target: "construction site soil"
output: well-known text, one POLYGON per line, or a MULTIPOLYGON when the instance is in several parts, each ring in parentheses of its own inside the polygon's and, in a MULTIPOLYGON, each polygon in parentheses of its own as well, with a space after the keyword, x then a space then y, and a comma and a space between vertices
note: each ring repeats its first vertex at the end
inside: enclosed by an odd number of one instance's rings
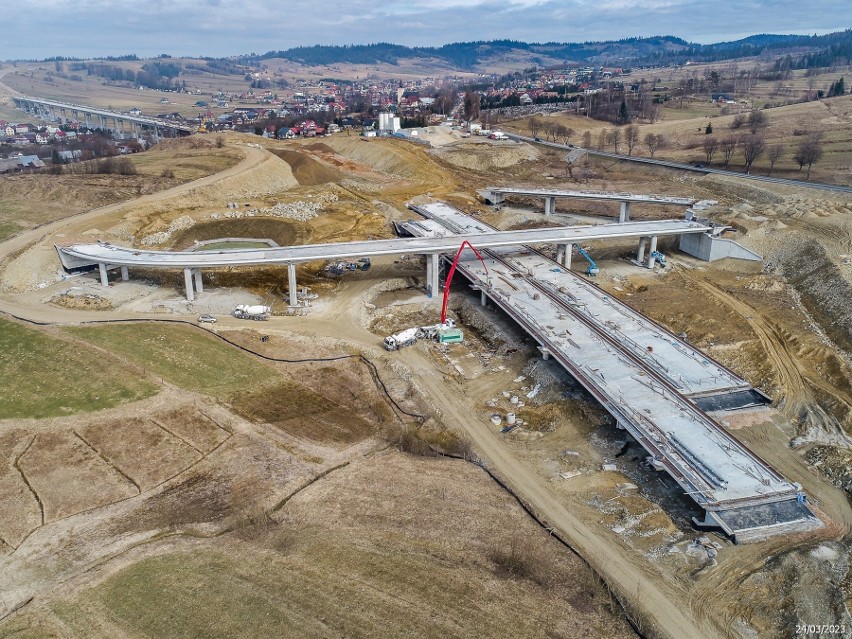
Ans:
MULTIPOLYGON (((17 318, 70 326, 5 332, 23 345, 51 339, 74 351, 83 375, 63 374, 69 387, 45 386, 57 369, 43 366, 50 352, 35 350, 29 365, 0 356, 0 383, 51 389, 44 415, 8 415, 0 424, 0 637, 287 636, 626 637, 659 637, 791 637, 797 624, 846 624, 852 589, 847 560, 852 530, 848 472, 852 410, 848 309, 851 202, 841 196, 739 186, 737 182, 586 160, 566 177, 562 161, 524 145, 453 142, 431 149, 404 141, 345 136, 287 143, 227 134, 225 152, 241 160, 216 174, 66 218, 65 210, 32 208, 26 213, 46 226, 0 243, 0 310, 17 318), (298 280, 320 294, 302 316, 274 317, 262 326, 223 316, 237 300, 283 307, 284 269, 205 272, 205 291, 191 304, 184 299, 177 274, 137 273, 104 289, 90 273, 66 279, 51 246, 57 242, 105 240, 169 250, 220 237, 270 238, 281 244, 392 236, 391 220, 406 219, 405 202, 441 198, 503 229, 545 225, 540 202, 515 202, 498 213, 477 202, 476 187, 518 184, 663 193, 719 200, 710 215, 735 227, 731 236, 766 257, 764 264, 697 262, 664 243, 670 267, 651 273, 632 264, 635 244, 594 244, 600 286, 694 343, 775 398, 774 407, 716 416, 732 433, 804 489, 825 526, 818 531, 735 546, 716 533, 696 533, 689 524, 696 509, 667 478, 644 467, 644 453, 579 386, 552 362, 545 362, 513 323, 460 286, 453 289, 452 312, 466 333, 463 345, 423 343, 389 354, 380 345, 388 331, 437 321, 437 303, 421 294, 424 268, 419 259, 375 259, 370 270, 330 279, 316 263, 299 268, 298 280), (65 397, 88 385, 104 391, 67 404, 65 397), (199 312, 221 314, 213 326, 192 325, 199 312), (478 460, 435 458, 433 449, 478 460), (508 412, 515 413, 515 428, 502 433, 508 412)), ((560 204, 555 223, 584 223, 617 214, 611 208, 560 204)), ((195 137, 169 143, 168 153, 191 152, 195 137)), ((633 217, 663 217, 669 213, 636 206, 633 217)), ((81 212, 101 202, 80 199, 81 212)))

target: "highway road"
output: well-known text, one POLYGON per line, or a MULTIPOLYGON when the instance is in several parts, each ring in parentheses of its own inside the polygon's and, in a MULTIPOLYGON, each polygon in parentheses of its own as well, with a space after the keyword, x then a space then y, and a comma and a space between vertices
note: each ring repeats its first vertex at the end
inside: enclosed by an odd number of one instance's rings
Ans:
MULTIPOLYGON (((693 165, 658 159, 625 155, 590 149, 581 149, 590 154, 614 159, 706 174, 714 174, 802 188, 809 188, 835 192, 852 193, 852 187, 794 180, 758 175, 745 174, 740 172, 704 167, 700 168, 693 165)), ((510 139, 518 140, 568 151, 580 149, 580 147, 541 140, 536 142, 535 138, 507 133, 510 139)))

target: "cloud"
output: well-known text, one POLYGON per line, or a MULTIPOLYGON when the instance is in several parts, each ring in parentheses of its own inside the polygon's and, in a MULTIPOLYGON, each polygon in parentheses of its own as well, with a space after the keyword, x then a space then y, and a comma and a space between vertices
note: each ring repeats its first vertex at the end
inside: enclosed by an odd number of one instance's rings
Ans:
POLYGON ((513 39, 537 42, 603 40, 655 35, 673 35, 697 42, 732 40, 752 33, 822 33, 852 27, 852 4, 845 0, 719 0, 712 3, 702 0, 407 0, 403 2, 380 2, 364 0, 291 0, 280 4, 263 0, 148 0, 130 3, 114 0, 29 0, 26 11, 16 13, 16 38, 7 38, 0 52, 6 58, 40 58, 57 55, 87 57, 133 53, 143 56, 160 54, 225 56, 316 44, 351 44, 383 41, 409 45, 438 45, 456 41, 513 39))

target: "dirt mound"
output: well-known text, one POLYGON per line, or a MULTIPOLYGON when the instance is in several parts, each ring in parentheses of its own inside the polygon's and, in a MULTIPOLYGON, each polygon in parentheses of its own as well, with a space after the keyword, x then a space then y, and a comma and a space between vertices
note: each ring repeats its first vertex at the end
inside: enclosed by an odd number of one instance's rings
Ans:
POLYGON ((818 241, 811 239, 802 240, 800 235, 797 242, 790 242, 772 258, 772 265, 780 271, 801 296, 802 302, 822 328, 840 347, 848 352, 852 352, 852 306, 848 303, 852 296, 852 284, 818 241))
MULTIPOLYGON (((327 166, 306 154, 298 151, 280 149, 270 150, 275 155, 290 165, 293 175, 301 186, 311 186, 340 181, 342 177, 339 171, 327 166)), ((329 152, 333 150, 319 143, 305 148, 313 150, 319 150, 311 147, 322 147, 329 152)))
POLYGON ((432 150, 432 154, 457 167, 470 170, 485 171, 508 168, 523 162, 535 161, 539 159, 538 151, 528 144, 491 144, 479 142, 456 144, 432 150))
POLYGON ((335 153, 334 149, 326 144, 317 142, 303 146, 304 149, 314 152, 325 153, 335 153))
POLYGON ((50 299, 50 303, 66 308, 74 309, 93 310, 110 310, 114 307, 111 301, 103 297, 87 293, 77 293, 73 291, 67 291, 50 299))
POLYGON ((404 141, 385 139, 371 139, 349 136, 330 137, 327 143, 335 153, 359 164, 362 171, 383 173, 407 179, 425 180, 439 174, 443 180, 447 176, 424 155, 421 148, 404 141))

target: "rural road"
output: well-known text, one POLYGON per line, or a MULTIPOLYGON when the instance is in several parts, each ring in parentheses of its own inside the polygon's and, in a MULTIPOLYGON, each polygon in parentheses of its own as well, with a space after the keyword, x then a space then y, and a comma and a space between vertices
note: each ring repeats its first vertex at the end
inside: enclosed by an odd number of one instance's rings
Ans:
POLYGON ((803 188, 808 188, 835 192, 852 193, 852 187, 794 180, 757 175, 746 174, 739 172, 704 167, 700 168, 693 165, 663 160, 619 154, 567 145, 543 140, 537 141, 532 137, 522 136, 517 134, 507 133, 506 135, 511 139, 522 141, 567 151, 576 150, 582 150, 589 154, 618 160, 657 166, 705 174, 712 174, 803 188))

